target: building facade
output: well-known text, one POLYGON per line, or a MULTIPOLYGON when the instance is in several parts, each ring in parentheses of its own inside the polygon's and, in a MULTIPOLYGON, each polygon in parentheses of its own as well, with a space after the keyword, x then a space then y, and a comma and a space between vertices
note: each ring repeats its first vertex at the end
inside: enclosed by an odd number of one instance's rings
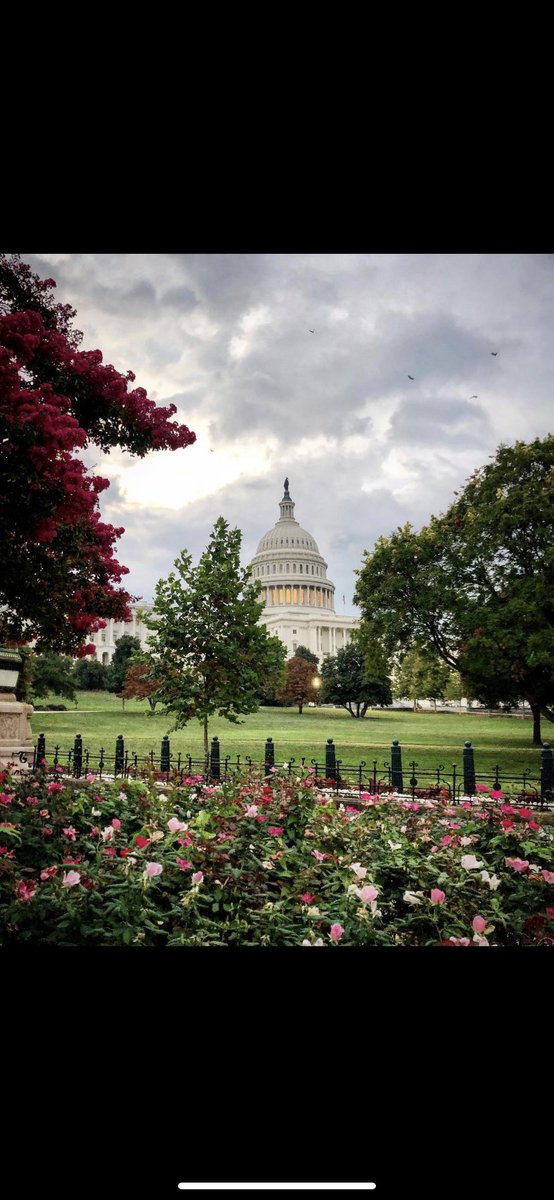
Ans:
POLYGON ((261 539, 250 565, 253 577, 262 583, 260 598, 265 606, 260 620, 271 634, 279 637, 286 647, 288 657, 293 655, 298 646, 305 646, 317 656, 320 664, 327 655, 333 655, 347 645, 359 623, 357 618, 338 615, 335 611, 335 586, 327 576, 327 565, 313 536, 300 526, 294 515, 295 504, 289 493, 289 481, 285 478, 283 499, 279 502, 280 515, 275 525, 261 539))
MULTIPOLYGON (((261 539, 250 565, 253 578, 262 583, 260 598, 265 605, 260 620, 271 635, 278 636, 287 649, 287 658, 293 655, 298 646, 305 646, 317 656, 320 665, 326 656, 335 654, 348 643, 359 622, 356 618, 338 615, 335 611, 335 586, 327 576, 327 565, 313 536, 300 526, 294 515, 295 504, 289 493, 289 481, 285 478, 283 499, 279 502, 280 515, 275 525, 261 539)), ((151 612, 152 604, 142 603, 132 605, 133 618, 131 622, 108 620, 106 628, 92 635, 90 639, 96 647, 96 657, 104 666, 111 663, 118 639, 125 634, 137 637, 144 650, 149 633, 137 611, 151 612)))

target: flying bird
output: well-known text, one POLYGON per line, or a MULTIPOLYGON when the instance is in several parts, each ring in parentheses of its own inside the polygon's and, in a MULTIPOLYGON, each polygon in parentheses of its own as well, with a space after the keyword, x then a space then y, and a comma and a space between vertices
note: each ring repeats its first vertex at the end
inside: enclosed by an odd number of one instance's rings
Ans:
POLYGON ((308 331, 313 334, 315 333, 315 330, 311 329, 308 331))
POLYGON ((491 355, 496 357, 498 354, 498 352, 491 352, 491 355))
POLYGON ((476 394, 471 396, 470 395, 469 399, 479 398, 478 397, 476 394))
POLYGON ((410 375, 408 375, 408 378, 413 381, 414 381, 414 377, 413 377, 410 375))

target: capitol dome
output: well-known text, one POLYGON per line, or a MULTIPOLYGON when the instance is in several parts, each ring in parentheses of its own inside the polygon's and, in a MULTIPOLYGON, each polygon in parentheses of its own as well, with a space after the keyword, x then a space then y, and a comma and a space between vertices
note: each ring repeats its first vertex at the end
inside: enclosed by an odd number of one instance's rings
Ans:
POLYGON ((321 555, 315 538, 294 519, 295 504, 289 493, 289 482, 287 477, 284 482, 284 495, 279 505, 280 517, 273 527, 260 539, 256 553, 250 565, 253 577, 262 583, 261 598, 267 608, 319 608, 334 612, 334 585, 327 577, 327 564, 321 555))

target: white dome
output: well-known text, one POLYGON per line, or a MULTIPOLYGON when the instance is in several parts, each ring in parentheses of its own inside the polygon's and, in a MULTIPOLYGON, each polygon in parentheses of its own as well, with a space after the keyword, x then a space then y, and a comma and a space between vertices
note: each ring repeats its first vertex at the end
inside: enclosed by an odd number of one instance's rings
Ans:
POLYGON ((283 547, 293 548, 302 556, 306 550, 319 554, 319 548, 313 536, 300 526, 296 521, 288 519, 281 519, 263 536, 258 545, 256 556, 270 550, 279 550, 283 547))

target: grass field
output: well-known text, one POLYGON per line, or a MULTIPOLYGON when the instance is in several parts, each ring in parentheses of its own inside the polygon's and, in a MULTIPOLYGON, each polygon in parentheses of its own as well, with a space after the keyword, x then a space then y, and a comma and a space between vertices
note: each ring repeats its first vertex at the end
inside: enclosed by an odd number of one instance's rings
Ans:
MULTIPOLYGON (((334 739, 337 757, 345 763, 390 761, 390 746, 393 739, 400 740, 405 768, 413 757, 421 769, 435 769, 441 762, 449 771, 454 762, 461 766, 464 740, 470 740, 475 750, 475 766, 478 774, 500 764, 504 772, 518 774, 527 769, 538 772, 541 753, 532 746, 532 719, 452 713, 371 711, 363 720, 353 719, 344 709, 306 708, 301 716, 294 708, 262 708, 236 725, 217 717, 210 722, 209 737, 219 736, 222 756, 250 755, 254 761, 262 761, 266 737, 273 737, 277 764, 292 758, 324 764, 326 739, 334 739)), ((75 735, 81 733, 84 748, 97 755, 101 747, 112 756, 117 735, 122 734, 128 751, 145 757, 152 748, 158 757, 162 735, 169 733, 172 753, 202 758, 202 728, 195 720, 187 728, 171 733, 171 718, 157 713, 151 715, 146 701, 126 701, 124 709, 121 700, 107 692, 79 692, 77 708, 70 707, 67 712, 35 713, 31 720, 34 737, 44 732, 48 758, 52 758, 56 744, 65 755, 73 746, 75 735)), ((59 696, 40 700, 61 703, 59 696)), ((547 740, 550 729, 545 728, 542 735, 547 740)))

